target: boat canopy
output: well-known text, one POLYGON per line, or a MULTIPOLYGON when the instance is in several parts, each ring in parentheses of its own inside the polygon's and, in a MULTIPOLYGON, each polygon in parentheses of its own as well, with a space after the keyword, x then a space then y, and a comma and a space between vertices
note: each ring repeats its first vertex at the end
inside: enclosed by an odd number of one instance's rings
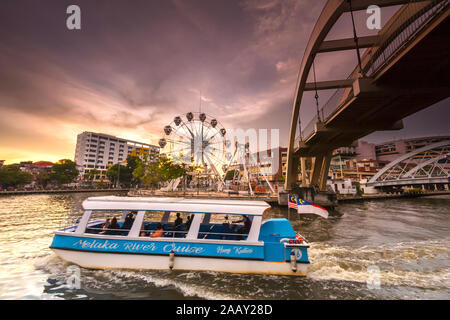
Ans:
POLYGON ((264 211, 271 206, 264 201, 240 200, 224 200, 202 199, 192 199, 169 197, 129 197, 107 196, 101 197, 91 197, 85 200, 82 205, 85 210, 122 210, 145 211, 165 211, 178 212, 201 213, 231 214, 240 215, 262 215, 264 211))

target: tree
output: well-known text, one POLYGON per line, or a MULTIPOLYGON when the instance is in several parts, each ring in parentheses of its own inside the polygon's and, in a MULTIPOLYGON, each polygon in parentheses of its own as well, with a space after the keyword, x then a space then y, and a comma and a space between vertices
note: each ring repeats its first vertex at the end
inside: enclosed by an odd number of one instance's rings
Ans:
POLYGON ((14 187, 27 184, 33 181, 33 177, 30 173, 21 171, 18 165, 9 165, 0 167, 0 184, 3 188, 14 187))
POLYGON ((45 188, 47 185, 51 180, 51 172, 45 169, 39 169, 35 174, 35 179, 37 184, 45 188))
POLYGON ((60 160, 52 166, 51 171, 51 179, 56 181, 59 184, 65 184, 73 182, 75 179, 79 174, 79 172, 76 167, 76 163, 68 159, 63 159, 61 160, 60 160))
POLYGON ((95 169, 91 169, 90 171, 84 174, 84 179, 91 182, 92 185, 92 182, 95 178, 95 176, 101 173, 99 170, 95 169))
POLYGON ((119 183, 122 184, 129 184, 131 183, 132 175, 128 168, 128 167, 118 164, 116 164, 112 166, 106 171, 106 175, 111 182, 115 184, 119 177, 119 183), (120 171, 120 178, 119 175, 119 169, 120 171), (120 170, 119 168, 120 165, 120 170))
POLYGON ((142 164, 142 160, 137 156, 133 156, 129 155, 126 160, 127 164, 127 168, 129 173, 130 173, 130 179, 131 183, 135 184, 139 182, 139 180, 134 177, 133 173, 140 164, 142 164))
POLYGON ((142 160, 137 156, 133 156, 129 155, 126 160, 127 164, 127 166, 131 171, 132 172, 137 168, 140 163, 142 163, 142 160))
POLYGON ((138 180, 147 186, 153 187, 157 187, 160 182, 163 182, 178 178, 186 175, 187 171, 185 167, 179 164, 174 164, 171 160, 164 157, 161 157, 155 161, 152 160, 149 155, 145 155, 144 160, 140 162, 132 174, 133 174, 134 179, 138 180))
POLYGON ((233 170, 229 170, 226 175, 224 179, 225 180, 233 180, 233 178, 235 174, 238 171, 234 169, 233 170))
MULTIPOLYGON (((127 162, 126 166, 120 165, 120 172, 119 183, 122 184, 129 185, 132 183, 136 183, 140 180, 134 178, 133 174, 134 170, 142 164, 142 160, 137 156, 128 156, 126 162, 127 162)), ((107 170, 106 175, 111 182, 115 184, 117 181, 119 174, 119 164, 115 164, 107 170)))

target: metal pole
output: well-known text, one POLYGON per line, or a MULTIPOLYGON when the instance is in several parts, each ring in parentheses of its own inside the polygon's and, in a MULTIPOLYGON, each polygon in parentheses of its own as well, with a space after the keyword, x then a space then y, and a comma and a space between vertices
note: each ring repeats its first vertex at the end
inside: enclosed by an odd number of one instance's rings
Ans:
MULTIPOLYGON (((288 219, 290 222, 290 209, 291 209, 288 203, 288 219)), ((288 201, 289 203, 289 198, 288 201)))
POLYGON ((184 177, 184 181, 183 194, 184 198, 186 195, 186 184, 187 176, 185 173, 184 177))
POLYGON ((353 30, 354 40, 356 47, 357 56, 358 60, 358 63, 361 75, 364 76, 361 64, 361 60, 358 42, 358 38, 356 32, 355 24, 354 19, 352 7, 351 0, 347 0, 349 4, 353 30))
MULTIPOLYGON (((316 104, 317 118, 319 122, 321 122, 319 108, 319 104, 318 99, 319 97, 317 89, 316 80, 315 66, 315 62, 313 60, 313 73, 314 77, 315 95, 316 104)), ((315 60, 315 57, 314 58, 315 60)))
POLYGON ((118 167, 118 175, 117 184, 117 188, 121 187, 120 186, 120 162, 119 160, 118 167))

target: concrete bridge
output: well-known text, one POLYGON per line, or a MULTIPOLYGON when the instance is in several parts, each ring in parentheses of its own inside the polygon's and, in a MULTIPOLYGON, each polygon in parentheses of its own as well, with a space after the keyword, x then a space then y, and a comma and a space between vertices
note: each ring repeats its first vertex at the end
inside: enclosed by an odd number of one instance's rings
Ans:
POLYGON ((354 141, 375 131, 399 129, 403 128, 402 119, 434 104, 448 97, 450 92, 450 19, 450 1, 440 0, 419 1, 383 0, 329 0, 323 9, 312 32, 302 60, 291 117, 285 189, 291 191, 292 184, 296 183, 299 167, 302 173, 302 186, 307 187, 305 157, 314 157, 314 163, 309 185, 319 186, 320 190, 325 191, 332 150, 349 145, 354 141), (358 37, 354 28, 355 38, 325 41, 327 35, 342 14, 359 10, 365 10, 369 5, 390 6, 404 4, 400 8, 376 36, 358 37), (347 79, 307 82, 316 54, 343 50, 356 50, 357 65, 347 79), (317 115, 305 126, 299 128, 300 136, 296 136, 303 93, 307 91, 316 91, 336 89, 336 91, 322 108, 318 109, 317 115), (361 48, 366 48, 364 54, 360 55, 361 48))

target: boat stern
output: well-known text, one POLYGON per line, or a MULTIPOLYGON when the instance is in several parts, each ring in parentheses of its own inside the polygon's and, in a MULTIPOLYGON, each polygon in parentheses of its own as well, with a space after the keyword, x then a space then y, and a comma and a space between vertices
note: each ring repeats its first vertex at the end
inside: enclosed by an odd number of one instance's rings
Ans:
POLYGON ((269 262, 278 263, 283 265, 284 274, 297 275, 306 275, 307 267, 309 264, 308 250, 309 246, 302 236, 296 233, 287 219, 269 219, 262 224, 260 234, 260 240, 264 242, 264 261, 269 262))

